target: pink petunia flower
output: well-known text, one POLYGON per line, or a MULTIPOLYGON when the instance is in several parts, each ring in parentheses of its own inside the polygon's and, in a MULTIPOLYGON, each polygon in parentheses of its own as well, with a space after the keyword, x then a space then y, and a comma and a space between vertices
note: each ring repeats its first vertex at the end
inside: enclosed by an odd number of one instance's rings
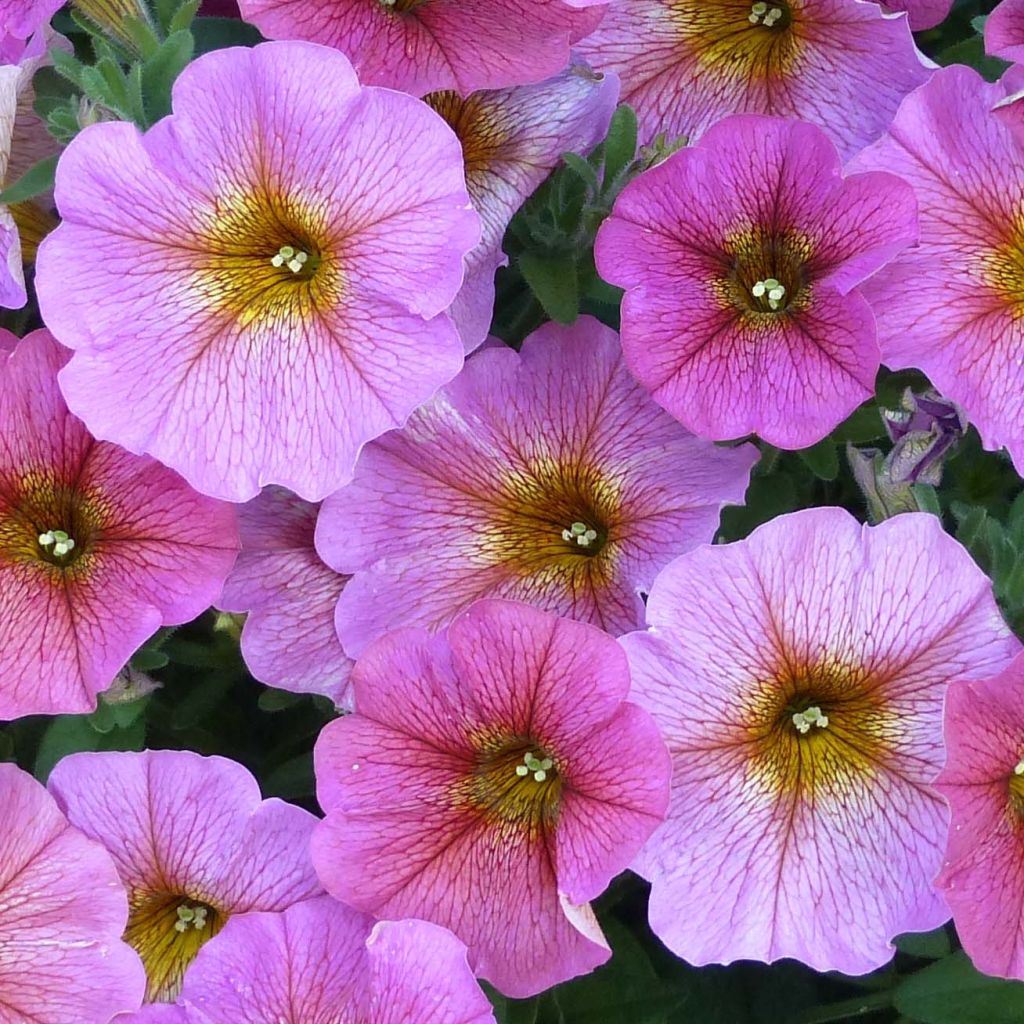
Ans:
POLYGON ((145 751, 141 753, 81 753, 63 758, 50 776, 49 788, 73 825, 109 849, 128 894, 130 911, 124 939, 140 956, 147 972, 146 1002, 175 1000, 185 971, 201 947, 235 915, 253 911, 278 911, 322 893, 309 859, 308 842, 317 818, 300 808, 275 799, 261 801, 258 784, 240 764, 218 757, 203 757, 188 751, 145 751))
POLYGON ((570 45, 592 31, 604 13, 606 0, 371 0, 239 0, 241 15, 271 39, 301 39, 336 47, 351 59, 362 81, 370 85, 380 85, 421 96, 432 91, 452 89, 465 96, 474 91, 540 82, 562 71, 570 63, 570 45))
POLYGON ((883 361, 893 369, 912 366, 923 370, 943 396, 961 404, 988 449, 1007 448, 1019 469, 1024 467, 1024 328, 1024 287, 1021 282, 1024 259, 1024 225, 1018 201, 1024 184, 1024 155, 1014 138, 1012 127, 990 112, 1013 88, 1006 83, 988 84, 970 68, 955 66, 939 70, 928 84, 905 101, 887 136, 851 162, 857 170, 886 170, 900 175, 914 186, 920 201, 920 245, 900 255, 864 288, 874 309, 883 361))
POLYGON ((884 0, 880 5, 884 11, 891 12, 897 14, 905 12, 910 29, 914 32, 923 31, 937 26, 946 18, 953 6, 953 0, 884 0))
POLYGON ((0 0, 0 50, 7 52, 20 41, 24 41, 46 25, 63 3, 63 0, 0 0))
POLYGON ((987 18, 984 28, 985 47, 987 52, 1011 62, 1019 63, 1024 61, 1024 2, 1020 0, 1001 0, 987 18))
POLYGON ((820 508, 779 517, 736 544, 699 549, 676 560, 656 581, 648 603, 649 630, 622 638, 630 662, 636 699, 657 719, 674 760, 673 792, 668 818, 640 856, 636 869, 652 881, 650 926, 675 953, 696 964, 795 957, 817 969, 861 974, 889 960, 895 934, 937 927, 949 914, 932 882, 940 863, 948 816, 932 784, 942 760, 941 707, 950 680, 988 675, 1004 666, 1021 647, 999 615, 988 579, 932 515, 906 513, 875 527, 863 527, 841 508, 820 508))
POLYGON ((138 1007, 145 981, 139 958, 120 940, 129 908, 112 861, 103 848, 69 825, 41 784, 13 764, 0 764, 0 813, 5 824, 0 844, 0 1019, 5 1024, 36 1022, 48 1024, 106 1024, 114 1015, 138 1007))
POLYGON ((595 255, 603 278, 628 290, 622 304, 622 342, 629 368, 664 408, 699 436, 724 440, 756 432, 773 445, 794 450, 818 442, 872 393, 880 359, 871 310, 857 287, 916 238, 916 206, 912 188, 892 175, 876 173, 842 178, 838 153, 823 133, 812 125, 746 114, 726 119, 708 131, 697 146, 678 152, 627 185, 598 234, 595 255))
POLYGON ((945 861, 937 882, 953 914, 958 935, 976 968, 988 974, 1024 980, 1024 654, 990 680, 953 683, 946 699, 945 731, 947 762, 935 786, 951 805, 951 823, 945 861))
POLYGON ((852 0, 616 0, 596 31, 579 44, 579 52, 595 69, 617 73, 622 83, 622 100, 637 109, 642 141, 649 141, 660 132, 697 139, 723 116, 741 112, 802 119, 823 128, 846 159, 884 132, 903 97, 926 80, 930 71, 914 44, 906 20, 885 15, 876 4, 852 0))
POLYGON ((420 918, 448 927, 467 945, 472 969, 511 997, 527 996, 598 966, 610 955, 589 904, 632 859, 663 816, 667 798, 668 758, 650 716, 626 701, 630 680, 624 656, 612 639, 593 628, 512 602, 483 601, 458 617, 443 636, 412 629, 393 632, 371 647, 353 669, 357 712, 326 726, 315 749, 318 798, 327 815, 314 834, 312 859, 328 891, 350 905, 381 918, 420 918))
POLYGON ((314 530, 319 506, 297 498, 282 488, 270 487, 238 510, 241 551, 216 605, 225 611, 248 614, 241 635, 241 653, 252 675, 263 683, 298 693, 323 693, 341 707, 351 707, 351 697, 348 679, 352 663, 343 651, 334 627, 335 608, 348 578, 326 566, 314 549, 314 530))
POLYGON ((758 452, 751 446, 722 450, 692 436, 658 408, 627 372, 614 331, 585 316, 572 329, 547 324, 525 341, 520 355, 503 346, 474 355, 459 378, 413 416, 405 430, 387 435, 366 449, 353 482, 323 503, 317 528, 317 546, 323 558, 341 572, 354 574, 339 600, 336 623, 343 646, 355 658, 369 641, 397 625, 421 625, 436 631, 480 596, 513 598, 620 633, 639 626, 643 620, 642 594, 672 557, 714 537, 723 504, 741 501, 758 452))
MULTIPOLYGON (((33 165, 59 152, 59 146, 33 108, 35 96, 32 87, 33 76, 45 60, 46 37, 40 32, 29 45, 10 36, 6 41, 0 36, 0 94, 0 186, 6 187, 14 183, 33 165)), ((15 309, 23 307, 26 301, 24 266, 34 263, 40 241, 57 224, 48 199, 41 198, 0 206, 0 306, 15 309)))
POLYGON ((69 356, 41 329, 19 342, 11 334, 0 337, 0 719, 37 713, 84 712, 95 709, 97 692, 106 689, 135 650, 161 626, 187 622, 207 608, 219 594, 238 550, 234 510, 195 493, 172 470, 106 443, 94 441, 79 420, 70 415, 57 388, 57 372, 69 356))
MULTIPOLYGON (((288 1020, 305 1024, 338 1024, 349 1021, 361 1024, 495 1024, 491 1007, 468 967, 465 947, 446 930, 422 921, 378 922, 325 897, 296 904, 281 913, 256 913, 235 918, 200 952, 186 977, 179 1010, 165 1024, 277 1024, 288 1020)), ((124 1024, 164 1024, 160 1018, 139 1017, 124 1024)))
POLYGON ((424 99, 452 126, 463 147, 468 192, 482 221, 483 233, 480 243, 467 258, 466 278, 450 312, 469 353, 485 340, 493 316, 495 271, 509 262, 502 249, 502 240, 512 216, 568 152, 587 153, 603 139, 616 104, 619 84, 613 75, 598 75, 578 62, 563 73, 539 85, 473 93, 463 100, 454 90, 430 94, 424 99))
POLYGON ((460 369, 463 346, 445 311, 461 286, 464 256, 479 240, 479 221, 469 204, 459 143, 447 125, 421 102, 390 91, 361 88, 346 58, 332 50, 303 43, 276 43, 212 52, 189 65, 174 85, 174 113, 141 136, 129 123, 92 125, 69 145, 58 168, 56 196, 63 223, 39 247, 37 286, 44 317, 57 338, 77 352, 60 379, 68 403, 96 435, 160 458, 208 494, 240 501, 254 497, 263 484, 278 483, 316 501, 348 479, 363 443, 397 424, 460 369))

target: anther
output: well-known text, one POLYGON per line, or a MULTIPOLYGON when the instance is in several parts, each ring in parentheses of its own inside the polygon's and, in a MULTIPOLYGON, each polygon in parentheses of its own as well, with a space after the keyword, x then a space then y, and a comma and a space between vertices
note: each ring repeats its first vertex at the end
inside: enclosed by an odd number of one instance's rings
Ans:
POLYGON ((38 541, 41 547, 48 550, 52 547, 52 553, 55 557, 62 558, 71 552, 75 546, 75 541, 63 530, 50 530, 38 536, 38 541))
POLYGON ((786 288, 776 278, 768 278, 756 282, 751 288, 751 294, 758 299, 766 299, 769 307, 772 311, 777 311, 785 298, 786 288))
POLYGON ((818 706, 813 706, 792 715, 792 720, 795 727, 801 735, 807 734, 813 726, 820 728, 826 728, 829 724, 829 719, 818 706))
POLYGON ((575 542, 577 546, 587 548, 598 539, 598 535, 597 531, 588 527, 584 522, 573 522, 569 529, 564 529, 561 535, 564 541, 571 543, 575 542))
POLYGON ((304 251, 289 245, 283 245, 270 261, 275 268, 287 267, 293 273, 300 273, 309 259, 309 254, 304 251))
POLYGON ((542 759, 537 757, 534 752, 527 752, 523 759, 524 763, 516 766, 515 772, 518 777, 523 778, 531 775, 536 782, 545 782, 548 773, 553 767, 553 762, 551 758, 546 757, 542 759))

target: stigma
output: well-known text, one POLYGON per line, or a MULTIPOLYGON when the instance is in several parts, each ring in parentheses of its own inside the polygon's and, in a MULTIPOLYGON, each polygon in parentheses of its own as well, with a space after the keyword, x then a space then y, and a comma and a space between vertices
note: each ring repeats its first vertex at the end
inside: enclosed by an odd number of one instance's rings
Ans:
POLYGON ((61 558, 69 554, 75 547, 75 541, 63 530, 50 530, 38 535, 38 542, 42 548, 56 557, 61 558))
POLYGON ((199 906, 191 907, 186 904, 181 904, 176 911, 177 919, 174 924, 175 931, 182 933, 186 932, 189 927, 200 931, 204 929, 207 923, 208 910, 204 907, 199 906))
POLYGON ((829 719, 818 706, 813 706, 792 715, 792 721, 797 731, 802 735, 808 734, 812 727, 825 728, 829 726, 829 719))
POLYGON ((309 259, 309 253, 289 245, 283 245, 270 261, 275 268, 287 267, 292 273, 297 274, 303 270, 309 259))
POLYGON ((553 767, 553 761, 550 757, 538 758, 534 752, 527 752, 523 759, 524 763, 517 766, 515 772, 518 777, 523 778, 530 776, 537 782, 545 782, 547 774, 553 767))
POLYGON ((757 25, 759 24, 769 28, 773 27, 783 16, 783 12, 781 8, 773 6, 770 7, 769 4, 758 0, 758 2, 752 3, 751 12, 748 16, 748 21, 752 24, 757 25))
POLYGON ((584 522, 573 522, 569 529, 563 529, 561 536, 566 542, 573 543, 580 547, 588 548, 598 539, 598 535, 597 531, 589 527, 584 522))
POLYGON ((776 278, 768 278, 756 282, 751 288, 751 293, 755 299, 766 300, 770 310, 775 311, 779 309, 785 298, 786 289, 776 278))

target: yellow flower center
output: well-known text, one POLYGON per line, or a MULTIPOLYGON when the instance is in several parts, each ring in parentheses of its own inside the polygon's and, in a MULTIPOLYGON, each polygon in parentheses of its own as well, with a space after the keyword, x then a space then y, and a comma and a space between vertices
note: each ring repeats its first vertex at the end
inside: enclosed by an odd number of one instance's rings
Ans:
POLYGON ((205 943, 220 931, 228 916, 209 902, 183 894, 134 891, 131 895, 129 918, 123 940, 138 953, 145 967, 147 979, 146 1002, 173 1002, 179 994, 185 972, 205 943))

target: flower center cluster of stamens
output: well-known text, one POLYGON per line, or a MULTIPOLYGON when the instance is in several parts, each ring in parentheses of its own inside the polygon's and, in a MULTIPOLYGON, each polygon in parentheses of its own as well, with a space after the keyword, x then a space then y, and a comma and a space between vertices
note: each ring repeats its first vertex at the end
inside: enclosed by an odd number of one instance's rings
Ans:
POLYGON ((752 24, 771 28, 784 17, 784 12, 782 8, 759 1, 752 4, 751 12, 748 16, 748 21, 752 24))
POLYGON ((813 728, 827 728, 829 724, 829 717, 821 712, 821 708, 817 706, 811 706, 800 712, 792 714, 792 722, 798 733, 805 736, 813 728))
POLYGON ((524 778, 530 775, 535 782, 545 782, 547 774, 553 767, 553 760, 548 757, 538 758, 536 754, 531 751, 526 753, 523 759, 524 763, 515 767, 515 774, 519 777, 524 778))
POLYGON ((174 924, 175 932, 184 933, 190 928, 200 931, 206 927, 209 911, 207 907, 185 903, 178 906, 176 910, 177 919, 174 924))
POLYGON ((566 542, 573 543, 582 548, 590 548, 598 540, 599 536, 598 532, 583 522, 577 521, 572 523, 569 529, 563 529, 561 536, 566 542))
POLYGON ((38 536, 38 543, 47 553, 58 559, 64 559, 75 547, 75 542, 66 531, 59 530, 48 530, 38 536))
POLYGON ((776 278, 770 277, 765 279, 756 281, 751 288, 751 295, 763 304, 767 304, 768 310, 777 311, 785 304, 786 288, 776 278))
POLYGON ((293 274, 297 274, 304 270, 309 260, 309 253, 290 245, 282 245, 278 251, 271 259, 271 264, 276 268, 287 267, 293 274))

